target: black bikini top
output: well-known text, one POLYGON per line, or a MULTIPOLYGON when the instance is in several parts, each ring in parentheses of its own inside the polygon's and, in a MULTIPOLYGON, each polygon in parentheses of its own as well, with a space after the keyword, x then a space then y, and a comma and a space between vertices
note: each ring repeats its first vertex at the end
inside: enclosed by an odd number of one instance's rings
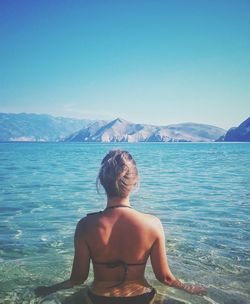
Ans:
POLYGON ((117 260, 110 262, 100 262, 94 261, 92 258, 92 263, 97 265, 101 265, 106 266, 106 267, 111 269, 119 267, 122 267, 124 271, 123 276, 120 281, 116 284, 108 287, 106 288, 111 288, 119 286, 124 283, 124 282, 126 279, 128 271, 128 266, 139 266, 147 264, 145 263, 147 262, 137 263, 128 263, 122 260, 117 260))
MULTIPOLYGON (((119 267, 122 267, 124 271, 124 273, 122 279, 118 283, 106 288, 111 288, 119 286, 124 283, 125 280, 128 272, 128 266, 139 266, 144 265, 148 262, 147 261, 140 263, 128 263, 122 260, 118 260, 120 259, 110 262, 100 262, 94 261, 92 258, 92 263, 96 265, 101 265, 106 266, 106 267, 111 269, 119 267)), ((110 209, 126 207, 127 208, 131 208, 130 206, 124 205, 116 205, 114 206, 108 207, 102 211, 97 212, 88 214, 86 215, 92 215, 102 213, 106 210, 110 209)))

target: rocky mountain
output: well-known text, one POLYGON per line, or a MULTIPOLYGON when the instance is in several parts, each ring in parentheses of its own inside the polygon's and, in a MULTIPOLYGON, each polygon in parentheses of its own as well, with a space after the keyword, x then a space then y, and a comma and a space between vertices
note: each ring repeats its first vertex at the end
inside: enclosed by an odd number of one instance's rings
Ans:
POLYGON ((220 137, 218 141, 235 142, 250 142, 250 118, 249 116, 246 120, 241 123, 238 127, 234 127, 229 129, 224 136, 220 137))
POLYGON ((89 141, 88 139, 94 135, 97 131, 105 125, 107 124, 107 121, 105 121, 99 120, 101 121, 97 121, 91 124, 87 127, 75 132, 64 139, 62 140, 65 141, 71 141, 80 142, 89 141))
POLYGON ((67 141, 94 142, 207 142, 214 141, 219 137, 225 134, 225 130, 217 127, 203 124, 191 123, 174 124, 166 126, 158 126, 143 124, 138 124, 132 123, 120 118, 118 118, 110 122, 100 121, 102 122, 96 122, 88 127, 81 130, 71 135, 64 140, 67 141))
POLYGON ((18 114, 6 113, 0 113, 0 142, 7 141, 58 141, 68 136, 74 132, 83 128, 87 126, 91 123, 94 121, 86 120, 75 119, 60 117, 55 117, 50 115, 42 114, 32 114, 22 113, 18 114))

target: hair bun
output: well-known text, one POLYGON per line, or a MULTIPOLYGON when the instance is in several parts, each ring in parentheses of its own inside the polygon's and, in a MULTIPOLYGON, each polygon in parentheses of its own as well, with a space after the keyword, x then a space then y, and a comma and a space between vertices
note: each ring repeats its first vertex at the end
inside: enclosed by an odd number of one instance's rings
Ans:
POLYGON ((112 150, 104 157, 101 163, 101 168, 98 175, 97 180, 97 191, 98 189, 98 182, 100 182, 109 197, 127 197, 129 194, 138 183, 139 178, 138 177, 138 171, 136 167, 136 163, 130 153, 126 151, 116 150, 112 150))

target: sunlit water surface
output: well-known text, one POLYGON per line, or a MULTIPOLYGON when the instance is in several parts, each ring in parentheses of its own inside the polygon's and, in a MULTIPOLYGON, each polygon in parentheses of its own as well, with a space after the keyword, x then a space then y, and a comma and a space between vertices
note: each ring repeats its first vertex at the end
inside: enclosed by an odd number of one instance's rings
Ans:
MULTIPOLYGON (((180 290, 176 290, 162 285, 155 280, 151 267, 147 266, 146 277, 157 289, 159 294, 156 303, 249 303, 250 269, 250 238, 249 234, 250 196, 250 144, 236 143, 232 144, 220 143, 122 144, 28 143, 2 143, 0 147, 0 252, 0 303, 84 303, 80 299, 82 287, 61 291, 44 298, 36 298, 33 291, 36 286, 52 284, 66 279, 70 276, 73 252, 73 235, 76 222, 87 213, 103 209, 105 205, 105 196, 96 194, 95 181, 101 159, 110 149, 117 148, 125 149, 131 152, 137 163, 141 179, 140 189, 131 197, 132 206, 141 211, 154 214, 159 217, 164 225, 168 258, 173 273, 186 282, 203 284, 208 287, 208 294, 203 297, 190 295, 180 290)), ((93 280, 91 272, 89 281, 93 280)))

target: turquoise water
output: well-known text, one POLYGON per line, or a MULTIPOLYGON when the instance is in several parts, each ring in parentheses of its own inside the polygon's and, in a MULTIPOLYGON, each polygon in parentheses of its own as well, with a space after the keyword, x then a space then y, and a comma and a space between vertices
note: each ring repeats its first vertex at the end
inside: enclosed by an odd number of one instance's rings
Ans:
POLYGON ((105 205, 105 194, 97 195, 95 187, 95 181, 101 159, 110 149, 117 148, 125 149, 131 152, 137 162, 141 180, 140 188, 131 198, 132 205, 139 210, 154 214, 162 220, 165 230, 168 258, 173 273, 178 277, 190 283, 199 283, 208 286, 208 294, 204 297, 194 296, 162 285, 155 280, 150 265, 147 266, 147 278, 159 290, 159 303, 249 303, 250 269, 250 236, 249 232, 250 204, 250 144, 228 143, 116 144, 40 143, 2 143, 0 147, 0 274, 0 303, 83 303, 73 300, 75 295, 80 295, 82 286, 71 290, 61 291, 44 299, 36 299, 32 290, 39 285, 52 284, 68 278, 70 273, 73 253, 73 235, 76 222, 87 213, 102 209, 105 205))

